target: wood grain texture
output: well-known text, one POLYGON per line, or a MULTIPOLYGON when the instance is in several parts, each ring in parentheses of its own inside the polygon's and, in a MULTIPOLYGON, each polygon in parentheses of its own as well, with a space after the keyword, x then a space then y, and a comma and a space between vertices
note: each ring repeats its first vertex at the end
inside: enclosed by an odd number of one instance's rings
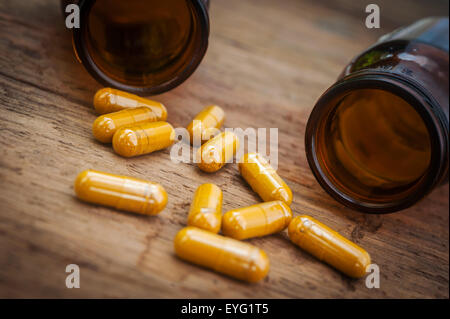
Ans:
POLYGON ((186 126, 195 114, 208 104, 218 104, 225 109, 227 116, 225 127, 279 127, 279 173, 294 191, 293 214, 309 214, 366 248, 381 271, 381 289, 367 289, 363 280, 351 280, 292 245, 285 233, 249 241, 266 251, 271 261, 270 275, 257 285, 245 284, 183 262, 174 256, 173 239, 178 230, 185 226, 190 202, 197 185, 208 182, 217 183, 224 191, 224 211, 258 202, 258 198, 239 175, 236 165, 229 165, 214 175, 202 173, 192 164, 175 164, 170 161, 169 150, 133 159, 119 158, 110 148, 93 140, 91 128, 95 115, 92 105, 93 94, 100 87, 74 59, 69 34, 63 27, 58 1, 42 0, 0 1, 0 297, 63 297, 67 298, 94 297, 193 298, 197 297, 242 298, 318 298, 449 297, 449 220, 448 185, 438 189, 414 207, 399 213, 384 216, 364 215, 341 206, 324 192, 314 178, 306 162, 303 140, 306 122, 316 99, 331 84, 352 57, 372 43, 382 34, 427 15, 437 15, 448 11, 448 2, 396 1, 396 8, 382 0, 382 29, 370 31, 364 27, 364 2, 336 1, 214 0, 210 8, 212 25, 209 51, 201 66, 189 80, 171 92, 155 97, 167 106, 171 123, 176 127, 186 126), (77 174, 89 168, 147 179, 161 183, 169 193, 169 205, 158 217, 141 217, 83 203, 75 198, 72 184, 77 174), (65 266, 72 263, 81 267, 81 289, 65 288, 65 266), (390 8, 383 11, 383 2, 390 8))

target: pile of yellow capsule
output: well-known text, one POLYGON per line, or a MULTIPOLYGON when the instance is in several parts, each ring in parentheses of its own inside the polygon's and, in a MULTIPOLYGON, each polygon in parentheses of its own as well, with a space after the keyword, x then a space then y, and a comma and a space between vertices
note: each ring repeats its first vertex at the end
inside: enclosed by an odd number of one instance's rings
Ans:
MULTIPOLYGON (((293 217, 291 209, 292 193, 289 187, 263 157, 256 153, 247 153, 238 162, 240 174, 264 202, 252 206, 231 210, 222 215, 222 190, 214 184, 201 184, 195 192, 187 220, 188 226, 179 231, 174 240, 175 253, 182 259, 244 281, 257 282, 265 277, 269 270, 269 259, 264 251, 242 240, 275 234, 288 228, 288 237, 296 245, 351 277, 358 278, 363 277, 370 262, 370 255, 363 249, 313 218, 308 216, 293 217)), ((112 143, 115 153, 125 157, 131 157, 149 153, 169 147, 175 142, 175 131, 167 121, 167 111, 163 104, 120 91, 106 88, 98 91, 94 98, 94 107, 101 116, 94 122, 93 133, 96 139, 103 143, 112 143)), ((88 170, 79 174, 75 182, 75 192, 82 201, 113 207, 119 210, 149 215, 155 215, 162 211, 167 203, 167 193, 161 185, 140 179, 88 170)), ((222 127, 225 116, 224 110, 217 106, 209 106, 197 115, 187 128, 193 142, 193 136, 201 136, 200 159, 198 165, 201 170, 212 173, 218 171, 235 155, 239 145, 239 138, 229 131, 215 135, 208 132, 222 127)))

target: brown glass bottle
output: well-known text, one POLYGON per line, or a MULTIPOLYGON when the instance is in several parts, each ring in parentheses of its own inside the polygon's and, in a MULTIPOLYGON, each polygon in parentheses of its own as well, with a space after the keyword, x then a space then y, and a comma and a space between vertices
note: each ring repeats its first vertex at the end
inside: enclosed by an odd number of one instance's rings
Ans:
POLYGON ((73 42, 76 56, 94 78, 104 85, 135 93, 156 94, 167 91, 177 86, 187 79, 197 68, 206 52, 209 34, 209 21, 208 10, 209 0, 126 0, 60 0, 64 9, 70 3, 78 4, 80 11, 80 28, 73 29, 73 42))
POLYGON ((449 121, 449 105, 448 88, 449 56, 448 52, 449 18, 427 18, 382 37, 379 42, 352 60, 336 82, 320 97, 311 114, 306 129, 305 146, 308 162, 319 183, 329 194, 345 205, 364 212, 375 213, 387 213, 397 211, 413 205, 437 186, 448 181, 449 121))

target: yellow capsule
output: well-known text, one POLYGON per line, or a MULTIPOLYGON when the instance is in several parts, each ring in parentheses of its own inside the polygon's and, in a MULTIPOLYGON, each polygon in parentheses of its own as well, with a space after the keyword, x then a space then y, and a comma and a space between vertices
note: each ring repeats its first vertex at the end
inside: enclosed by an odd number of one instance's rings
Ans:
POLYGON ((221 107, 215 105, 211 105, 202 110, 193 120, 188 126, 187 129, 190 135, 191 143, 198 139, 202 144, 209 140, 214 134, 214 131, 218 130, 222 125, 224 121, 225 117, 225 113, 221 107))
POLYGON ((158 121, 158 117, 149 108, 145 107, 140 107, 133 109, 129 109, 111 113, 99 116, 95 121, 93 125, 93 133, 95 138, 99 141, 103 143, 111 143, 113 138, 114 133, 120 128, 126 126, 132 126, 144 123, 150 122, 154 122, 158 121))
POLYGON ((239 166, 239 170, 242 176, 256 193, 265 201, 283 200, 288 205, 290 205, 292 201, 292 192, 290 188, 264 158, 259 153, 248 153, 243 156, 238 165, 239 166))
POLYGON ((220 230, 222 217, 222 197, 223 197, 221 189, 217 186, 213 184, 203 184, 198 187, 195 193, 193 201, 191 205, 188 220, 188 225, 197 227, 217 234, 220 230))
POLYGON ((110 88, 105 88, 98 90, 94 97, 93 103, 96 110, 98 114, 103 114, 115 112, 120 111, 126 109, 131 109, 139 107, 146 107, 152 110, 155 115, 159 121, 165 121, 167 118, 167 111, 164 105, 161 103, 147 99, 122 91, 110 88))
POLYGON ((156 215, 164 209, 167 203, 167 193, 161 185, 149 181, 91 170, 87 170, 80 173, 76 179, 74 186, 75 192, 78 198, 84 201, 105 206, 113 207, 119 210, 137 213, 147 215, 156 215))
POLYGON ((217 272, 225 274, 238 279, 250 282, 256 282, 264 278, 267 274, 269 270, 269 260, 264 251, 252 245, 216 234, 194 227, 187 227, 178 232, 175 238, 174 243, 175 252, 180 258, 198 265, 209 268, 217 272))
POLYGON ((362 248, 320 222, 309 216, 298 216, 292 220, 288 228, 288 234, 291 241, 320 260, 325 262, 349 276, 355 278, 362 278, 366 273, 366 269, 371 263, 371 259, 368 253, 362 248))
POLYGON ((273 201, 271 202, 266 202, 243 208, 231 210, 224 214, 222 221, 222 231, 224 235, 240 240, 256 237, 260 237, 280 232, 288 226, 292 218, 292 211, 283 201, 273 201))
POLYGON ((199 150, 198 158, 199 160, 198 167, 202 170, 210 173, 218 171, 221 168, 229 161, 232 159, 236 152, 239 147, 239 141, 238 137, 234 134, 230 132, 222 132, 222 133, 213 138, 204 144, 199 150))
POLYGON ((175 132, 172 126, 166 122, 152 122, 134 126, 123 127, 117 130, 113 137, 113 147, 115 152, 120 155, 126 157, 132 157, 152 153, 152 152, 167 148, 173 144, 175 140, 175 132))

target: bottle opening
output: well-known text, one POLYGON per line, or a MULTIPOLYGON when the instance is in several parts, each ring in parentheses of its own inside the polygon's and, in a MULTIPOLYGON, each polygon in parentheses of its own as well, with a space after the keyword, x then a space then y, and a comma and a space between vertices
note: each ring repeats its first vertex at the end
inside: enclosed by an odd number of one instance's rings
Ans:
POLYGON ((185 0, 167 0, 163 1, 155 0, 97 0, 89 2, 87 6, 86 23, 83 27, 81 33, 81 44, 88 70, 106 84, 131 91, 137 91, 132 88, 147 88, 144 92, 159 93, 174 87, 182 82, 193 72, 200 62, 206 50, 209 25, 206 9, 199 1, 185 0))
POLYGON ((430 166, 432 149, 430 135, 424 121, 413 106, 400 97, 388 91, 380 89, 357 89, 350 92, 341 98, 323 123, 317 135, 317 158, 322 170, 330 181, 345 195, 359 202, 379 204, 394 202, 406 197, 410 191, 426 173, 430 166))

